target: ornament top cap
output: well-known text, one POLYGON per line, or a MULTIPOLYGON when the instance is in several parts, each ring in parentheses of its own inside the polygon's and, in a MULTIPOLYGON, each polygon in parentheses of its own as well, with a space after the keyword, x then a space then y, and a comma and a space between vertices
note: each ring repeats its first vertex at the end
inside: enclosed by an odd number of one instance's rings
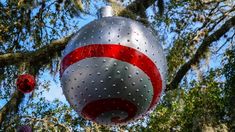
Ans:
POLYGON ((101 8, 100 7, 98 14, 98 18, 108 17, 112 17, 113 15, 113 10, 111 6, 105 6, 101 8))

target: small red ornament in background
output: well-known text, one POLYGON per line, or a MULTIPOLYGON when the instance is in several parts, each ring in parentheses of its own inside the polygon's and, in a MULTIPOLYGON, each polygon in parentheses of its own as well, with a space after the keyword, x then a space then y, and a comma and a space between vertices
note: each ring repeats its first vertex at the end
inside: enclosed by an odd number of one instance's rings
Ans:
POLYGON ((24 125, 25 126, 20 126, 17 130, 17 132, 32 132, 32 130, 30 126, 24 125))
POLYGON ((23 93, 29 93, 34 90, 36 82, 34 76, 33 76, 29 74, 25 74, 18 76, 18 78, 16 84, 17 85, 17 89, 23 93))

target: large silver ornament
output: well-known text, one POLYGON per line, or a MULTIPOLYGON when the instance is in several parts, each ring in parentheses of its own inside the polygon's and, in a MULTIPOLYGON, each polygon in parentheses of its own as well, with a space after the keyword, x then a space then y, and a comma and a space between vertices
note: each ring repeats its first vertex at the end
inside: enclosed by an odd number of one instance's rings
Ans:
POLYGON ((144 115, 155 107, 160 97, 162 91, 165 87, 166 69, 166 59, 159 41, 155 33, 140 23, 123 17, 111 17, 110 7, 106 7, 101 10, 101 18, 90 23, 85 26, 74 36, 66 47, 63 53, 63 59, 61 63, 61 81, 64 93, 68 101, 71 105, 82 117, 104 125, 114 125, 125 124, 138 118, 144 115))

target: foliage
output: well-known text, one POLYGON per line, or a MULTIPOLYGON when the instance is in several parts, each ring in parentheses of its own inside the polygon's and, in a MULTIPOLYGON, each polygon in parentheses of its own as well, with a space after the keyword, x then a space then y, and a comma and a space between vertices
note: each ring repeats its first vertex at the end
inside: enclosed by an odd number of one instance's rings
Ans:
POLYGON ((74 7, 71 6, 71 2, 68 0, 65 1, 61 0, 55 0, 46 2, 45 0, 36 1, 30 1, 22 0, 18 1, 10 0, 7 2, 3 2, 5 1, 0 2, 0 19, 1 17, 0 24, 0 39, 1 53, 23 51, 34 50, 39 48, 46 44, 52 40, 62 37, 72 31, 76 29, 76 22, 70 22, 74 16, 73 12, 74 7))
POLYGON ((225 105, 227 106, 227 109, 226 109, 228 113, 229 126, 231 127, 231 131, 234 131, 235 129, 235 101, 235 88, 234 84, 235 80, 235 48, 233 47, 232 49, 227 51, 226 54, 226 61, 227 61, 224 68, 224 72, 226 80, 225 87, 225 95, 226 101, 225 105))
POLYGON ((179 89, 166 93, 161 102, 155 111, 151 116, 151 120, 147 129, 143 129, 146 131, 151 130, 160 131, 164 130, 165 131, 200 131, 204 127, 206 127, 202 125, 213 126, 215 130, 218 130, 225 121, 224 118, 226 114, 225 111, 224 94, 224 89, 222 83, 218 81, 216 81, 216 77, 218 77, 219 71, 210 71, 203 79, 203 80, 199 82, 193 79, 189 86, 183 85, 181 90, 179 89))

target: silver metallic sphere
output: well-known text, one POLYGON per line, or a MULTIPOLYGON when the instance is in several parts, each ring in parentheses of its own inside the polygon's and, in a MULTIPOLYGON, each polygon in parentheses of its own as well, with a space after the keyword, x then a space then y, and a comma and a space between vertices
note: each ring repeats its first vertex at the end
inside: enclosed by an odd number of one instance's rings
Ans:
POLYGON ((61 65, 61 81, 64 93, 68 101, 75 110, 84 118, 91 120, 100 124, 109 125, 125 124, 146 114, 150 110, 154 108, 160 97, 162 91, 165 87, 166 69, 166 59, 161 46, 159 40, 153 32, 140 23, 123 17, 104 17, 88 24, 84 27, 74 36, 66 47, 63 53, 63 59, 61 65))

